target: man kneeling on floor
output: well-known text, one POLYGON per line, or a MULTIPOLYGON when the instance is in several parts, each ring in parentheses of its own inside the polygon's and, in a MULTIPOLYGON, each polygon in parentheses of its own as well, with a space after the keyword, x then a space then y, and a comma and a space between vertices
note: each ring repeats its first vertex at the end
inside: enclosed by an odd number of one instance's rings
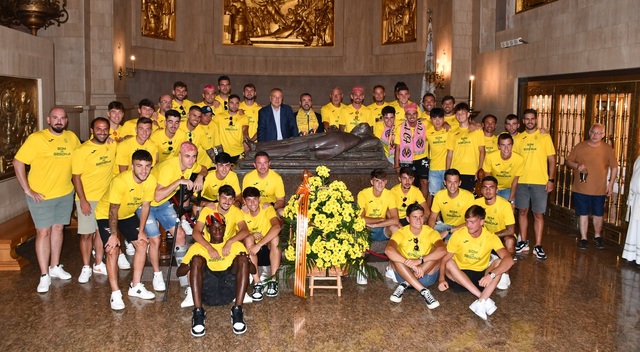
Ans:
MULTIPOLYGON (((239 241, 232 244, 230 252, 227 256, 220 256, 216 258, 212 258, 207 247, 199 243, 195 243, 190 247, 177 271, 177 276, 189 275, 194 304, 191 334, 196 337, 204 336, 206 331, 205 324, 206 313, 202 305, 204 303, 210 306, 217 306, 229 304, 235 299, 235 304, 231 309, 232 327, 234 334, 242 334, 246 332, 247 328, 243 318, 242 304, 249 282, 249 274, 257 271, 255 267, 251 262, 243 244, 239 241)), ((221 254, 225 245, 224 237, 226 226, 224 217, 217 212, 207 216, 204 237, 208 242, 209 247, 221 254)))
POLYGON ((513 264, 513 259, 501 242, 500 238, 483 227, 486 212, 480 205, 472 205, 465 213, 465 226, 454 232, 447 245, 447 253, 442 260, 442 265, 439 280, 439 291, 448 290, 450 282, 454 291, 464 292, 466 289, 478 298, 469 307, 473 312, 484 320, 497 309, 495 303, 490 297, 501 279, 502 274, 508 271, 513 264), (490 256, 492 249, 498 254, 499 258, 490 263, 490 256), (445 275, 450 281, 445 280, 445 275))
POLYGON ((402 228, 393 234, 385 249, 386 254, 395 270, 395 275, 399 285, 390 297, 391 302, 401 303, 404 291, 410 286, 416 289, 424 299, 429 309, 434 309, 438 307, 439 303, 427 288, 436 282, 439 276, 440 260, 447 252, 439 233, 424 224, 424 208, 416 202, 408 206, 406 210, 408 225, 402 228))

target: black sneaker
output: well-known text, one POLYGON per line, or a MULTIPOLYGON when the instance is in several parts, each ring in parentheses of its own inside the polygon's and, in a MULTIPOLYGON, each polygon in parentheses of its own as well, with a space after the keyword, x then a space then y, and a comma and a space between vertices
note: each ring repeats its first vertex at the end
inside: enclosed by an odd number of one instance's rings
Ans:
POLYGON ((391 302, 400 303, 402 300, 404 292, 407 288, 409 285, 405 282, 401 282, 403 283, 399 284, 393 293, 390 297, 391 302))
POLYGON ((205 325, 206 317, 206 311, 202 307, 193 309, 192 325, 191 334, 195 337, 201 337, 205 335, 206 331, 205 325))
POLYGON ((279 296, 278 295, 278 282, 274 280, 272 280, 267 282, 266 295, 266 296, 271 298, 279 296))
POLYGON ((582 250, 586 250, 588 246, 588 241, 586 239, 582 239, 579 241, 578 248, 582 250))
POLYGON ((251 296, 254 302, 255 301, 261 301, 263 298, 264 285, 261 281, 260 283, 256 283, 254 286, 253 292, 251 296))
POLYGON ((597 249, 604 249, 605 247, 603 241, 603 239, 600 235, 599 237, 595 237, 594 240, 597 249))
POLYGON ((535 246, 533 250, 534 254, 535 255, 537 259, 541 259, 542 260, 547 258, 547 256, 542 247, 543 246, 537 245, 539 246, 535 246))
POLYGON ((429 309, 433 309, 438 308, 440 304, 438 300, 434 297, 428 289, 424 288, 425 289, 422 289, 420 293, 423 297, 425 301, 427 306, 429 309))
POLYGON ((519 254, 528 252, 530 248, 529 247, 529 240, 525 240, 527 241, 521 241, 516 244, 516 254, 519 254))
POLYGON ((247 328, 245 323, 243 319, 243 311, 242 306, 236 306, 238 305, 231 307, 232 326, 233 332, 236 334, 242 334, 246 332, 247 328))

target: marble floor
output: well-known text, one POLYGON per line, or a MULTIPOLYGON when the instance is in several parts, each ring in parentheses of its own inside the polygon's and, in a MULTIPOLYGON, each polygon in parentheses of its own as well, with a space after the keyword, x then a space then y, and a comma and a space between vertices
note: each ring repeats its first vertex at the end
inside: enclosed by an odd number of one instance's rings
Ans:
MULTIPOLYGON (((37 294, 38 271, 34 263, 20 272, 0 272, 0 351, 118 351, 190 351, 206 349, 216 351, 384 351, 407 350, 446 351, 640 351, 640 268, 622 261, 618 251, 610 247, 598 251, 592 243, 587 251, 578 251, 576 237, 552 226, 547 230, 544 241, 549 260, 538 261, 531 254, 520 257, 512 270, 512 287, 494 296, 498 309, 485 323, 467 308, 474 299, 470 294, 432 291, 442 306, 430 311, 415 290, 407 291, 401 304, 390 302, 389 297, 395 287, 391 281, 370 283, 365 286, 356 285, 354 278, 345 278, 343 295, 339 299, 334 291, 316 291, 314 297, 303 299, 293 296, 291 282, 281 282, 280 296, 245 305, 246 334, 237 336, 232 333, 229 307, 207 307, 207 334, 202 338, 193 338, 190 333, 191 310, 179 308, 184 294, 175 281, 171 284, 168 302, 164 303, 160 293, 153 302, 125 297, 126 309, 117 313, 109 308, 109 287, 105 277, 93 277, 88 284, 79 284, 76 279, 81 267, 76 234, 66 233, 62 262, 75 277, 67 282, 54 279, 49 294, 37 294)), ((34 244, 32 240, 18 249, 29 261, 35 262, 34 244)), ((130 273, 121 270, 120 285, 125 288, 130 279, 130 273)))

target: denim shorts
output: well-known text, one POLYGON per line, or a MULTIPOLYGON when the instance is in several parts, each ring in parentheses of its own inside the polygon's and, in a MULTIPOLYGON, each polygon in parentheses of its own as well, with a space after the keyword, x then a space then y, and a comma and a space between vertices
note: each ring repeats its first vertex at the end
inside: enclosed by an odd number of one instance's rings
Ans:
POLYGON ((390 238, 385 235, 385 227, 373 227, 375 228, 371 228, 370 236, 373 241, 383 241, 390 240, 388 239, 390 238))
MULTIPOLYGON (((150 209, 149 216, 145 225, 145 231, 149 238, 160 236, 160 230, 158 225, 158 221, 166 231, 169 231, 176 226, 177 215, 173 206, 169 201, 167 201, 157 206, 151 206, 150 209)), ((136 213, 139 217, 141 212, 141 208, 137 208, 136 213)))
POLYGON ((430 170, 428 179, 429 183, 428 188, 429 194, 434 195, 440 190, 444 188, 444 178, 445 170, 430 170))
MULTIPOLYGON (((421 278, 417 280, 425 287, 428 287, 432 285, 436 282, 438 281, 439 274, 439 270, 438 270, 433 274, 426 274, 421 278)), ((394 271, 395 276, 398 283, 399 284, 405 282, 405 279, 401 277, 401 275, 396 271, 394 271)))
POLYGON ((497 195, 509 201, 509 199, 511 195, 511 188, 507 188, 507 189, 498 190, 497 193, 497 195))

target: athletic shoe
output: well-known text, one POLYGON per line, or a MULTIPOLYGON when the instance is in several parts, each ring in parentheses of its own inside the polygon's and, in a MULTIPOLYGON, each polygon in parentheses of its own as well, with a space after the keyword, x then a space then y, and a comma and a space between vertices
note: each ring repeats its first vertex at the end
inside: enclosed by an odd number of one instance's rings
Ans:
POLYGON ((397 286, 395 290, 390 297, 391 302, 399 303, 402 301, 404 292, 408 287, 409 286, 405 281, 397 286))
POLYGON ((261 301, 263 298, 264 285, 261 281, 260 283, 256 283, 254 286, 253 292, 251 296, 254 302, 255 301, 261 301))
POLYGON ((440 303, 439 302, 431 293, 428 289, 424 288, 424 289, 420 291, 420 293, 423 297, 424 298, 428 308, 430 309, 434 309, 438 307, 439 307, 440 303))
POLYGON ((519 254, 529 252, 529 242, 528 240, 526 241, 519 241, 516 245, 516 253, 519 254))
POLYGON ((535 255, 537 259, 546 259, 547 257, 547 256, 542 247, 543 246, 537 245, 539 246, 535 246, 533 250, 534 254, 535 255))
POLYGON ((58 266, 53 267, 49 267, 49 276, 52 278, 58 278, 64 280, 68 280, 72 278, 71 274, 70 274, 63 269, 63 265, 61 264, 56 265, 58 266))
POLYGON ((153 284, 153 289, 156 291, 165 291, 166 287, 164 279, 162 275, 162 272, 155 272, 153 278, 152 282, 153 284))
POLYGON ((125 252, 126 254, 131 256, 135 254, 135 248, 132 243, 129 242, 125 240, 125 252))
POLYGON ((475 300, 469 307, 473 312, 483 320, 487 320, 487 315, 485 306, 484 302, 485 301, 481 302, 479 300, 475 300))
POLYGON ((181 226, 184 231, 186 235, 191 236, 193 232, 193 229, 189 223, 186 219, 182 219, 184 220, 181 220, 181 226))
POLYGON ((582 239, 579 241, 578 248, 582 250, 586 250, 588 246, 588 240, 584 239, 582 239))
POLYGON ((392 280, 395 283, 397 283, 397 279, 395 273, 395 272, 389 265, 386 269, 385 273, 385 277, 392 280))
POLYGON ((41 275, 39 284, 38 284, 37 288, 37 292, 40 293, 45 293, 49 291, 49 288, 51 284, 51 277, 47 274, 43 274, 45 275, 41 275))
POLYGON ((497 307, 492 299, 489 298, 481 302, 484 304, 486 314, 489 316, 493 314, 497 309, 497 307))
POLYGON ((195 337, 201 337, 205 335, 206 331, 205 325, 206 317, 206 311, 202 307, 193 309, 192 325, 191 334, 195 337))
POLYGON ((125 255, 122 253, 120 253, 117 260, 117 264, 119 269, 126 270, 131 269, 131 266, 125 255))
POLYGON ((93 273, 100 275, 107 275, 107 271, 106 266, 105 264, 101 262, 101 263, 93 265, 93 273))
POLYGON ((118 291, 113 291, 111 294, 110 303, 112 311, 113 310, 121 310, 125 308, 125 305, 122 298, 122 294, 120 290, 116 290, 118 291))
POLYGON ((132 286, 130 283, 130 287, 128 291, 128 295, 131 297, 137 297, 143 299, 154 299, 155 297, 155 293, 151 292, 146 289, 142 283, 138 283, 136 286, 132 286))
POLYGON ((594 241, 597 249, 604 249, 605 247, 603 242, 603 238, 600 236, 598 237, 594 237, 594 241))
POLYGON ((194 304, 191 287, 187 287, 185 290, 186 297, 185 298, 182 302, 181 305, 182 308, 185 308, 194 306, 194 304))
POLYGON ((232 325, 233 331, 236 334, 242 334, 246 332, 247 328, 243 318, 243 311, 242 306, 238 306, 236 305, 231 308, 232 325))
POLYGON ((505 290, 509 288, 511 283, 510 277, 509 274, 505 273, 503 273, 497 286, 497 288, 501 290, 505 290))
POLYGON ((181 287, 187 287, 189 286, 189 282, 188 277, 189 276, 186 275, 178 277, 179 281, 180 288, 181 287))
POLYGON ((82 267, 82 269, 78 279, 79 284, 80 283, 87 283, 92 275, 92 270, 90 266, 86 265, 82 267))
POLYGON ((271 298, 279 296, 278 295, 278 291, 279 293, 278 286, 278 282, 275 280, 271 280, 267 282, 266 295, 266 296, 271 298))

